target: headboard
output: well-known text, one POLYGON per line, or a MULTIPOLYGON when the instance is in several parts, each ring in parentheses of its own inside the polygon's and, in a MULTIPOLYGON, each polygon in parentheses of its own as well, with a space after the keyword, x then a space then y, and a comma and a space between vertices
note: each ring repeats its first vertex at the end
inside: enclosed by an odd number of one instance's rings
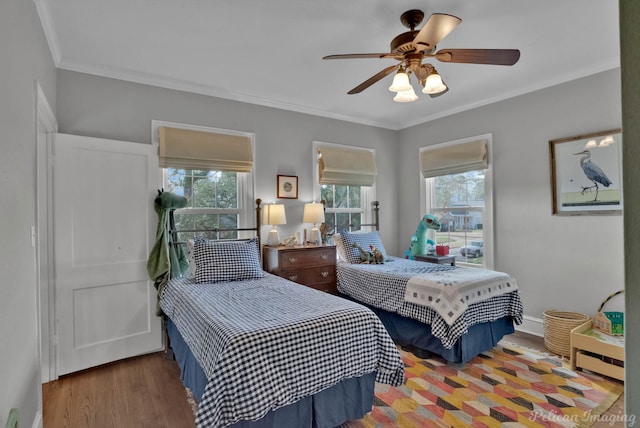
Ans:
MULTIPOLYGON (((258 248, 261 248, 261 215, 262 207, 261 209, 262 200, 258 198, 254 201, 256 205, 255 210, 255 227, 239 228, 224 228, 202 229, 176 229, 172 217, 170 220, 168 230, 171 244, 176 245, 184 245, 187 243, 178 239, 178 233, 214 233, 215 237, 214 240, 222 240, 225 238, 220 238, 220 233, 225 232, 237 232, 254 231, 258 240, 258 248)), ((243 240, 241 238, 236 240, 243 240)))

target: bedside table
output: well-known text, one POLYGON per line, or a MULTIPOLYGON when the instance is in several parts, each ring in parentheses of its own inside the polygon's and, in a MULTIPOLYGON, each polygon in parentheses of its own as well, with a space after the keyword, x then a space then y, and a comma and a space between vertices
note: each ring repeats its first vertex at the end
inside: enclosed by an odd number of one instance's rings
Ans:
POLYGON ((305 245, 290 247, 283 246, 275 247, 263 246, 263 269, 266 271, 298 283, 315 289, 337 295, 336 272, 336 246, 316 245, 305 245))
POLYGON ((443 256, 431 255, 418 255, 414 256, 416 260, 421 261, 434 263, 439 264, 450 264, 455 267, 455 259, 456 259, 455 255, 447 255, 443 256))

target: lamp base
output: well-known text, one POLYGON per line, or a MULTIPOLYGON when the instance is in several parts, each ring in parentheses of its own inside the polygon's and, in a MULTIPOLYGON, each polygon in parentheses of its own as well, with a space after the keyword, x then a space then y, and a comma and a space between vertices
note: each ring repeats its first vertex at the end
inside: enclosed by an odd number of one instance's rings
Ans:
POLYGON ((280 244, 279 236, 278 231, 274 228, 269 231, 269 232, 266 245, 269 246, 279 246, 280 244))
POLYGON ((316 244, 318 245, 322 243, 320 230, 316 227, 314 227, 310 230, 309 241, 311 243, 316 244))

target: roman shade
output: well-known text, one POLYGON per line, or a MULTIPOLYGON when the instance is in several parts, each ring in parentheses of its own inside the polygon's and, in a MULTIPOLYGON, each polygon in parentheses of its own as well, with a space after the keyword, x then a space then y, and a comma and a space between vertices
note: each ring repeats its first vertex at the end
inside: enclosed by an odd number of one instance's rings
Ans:
POLYGON ((320 156, 318 161, 319 181, 320 184, 351 185, 354 186, 374 186, 376 174, 375 151, 368 149, 352 148, 323 145, 318 147, 318 152, 320 156))
POLYGON ((251 172, 253 164, 252 143, 249 136, 227 134, 161 126, 158 130, 159 148, 159 159, 160 167, 164 168, 168 167, 201 170, 231 171, 240 172, 251 172))
POLYGON ((420 152, 420 166, 422 174, 426 178, 461 173, 474 170, 479 170, 488 168, 488 153, 487 140, 482 139, 474 141, 432 149, 425 149, 420 152))

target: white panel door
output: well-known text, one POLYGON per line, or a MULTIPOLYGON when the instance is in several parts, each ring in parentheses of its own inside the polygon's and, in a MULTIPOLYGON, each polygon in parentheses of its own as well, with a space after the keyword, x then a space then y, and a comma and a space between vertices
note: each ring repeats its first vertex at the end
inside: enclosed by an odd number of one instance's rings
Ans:
POLYGON ((154 238, 157 217, 153 209, 153 198, 157 195, 158 171, 157 155, 153 146, 149 145, 61 134, 55 134, 53 153, 53 193, 55 289, 58 341, 57 373, 61 375, 117 360, 161 349, 161 321, 155 314, 156 292, 146 272, 147 258, 154 238))

